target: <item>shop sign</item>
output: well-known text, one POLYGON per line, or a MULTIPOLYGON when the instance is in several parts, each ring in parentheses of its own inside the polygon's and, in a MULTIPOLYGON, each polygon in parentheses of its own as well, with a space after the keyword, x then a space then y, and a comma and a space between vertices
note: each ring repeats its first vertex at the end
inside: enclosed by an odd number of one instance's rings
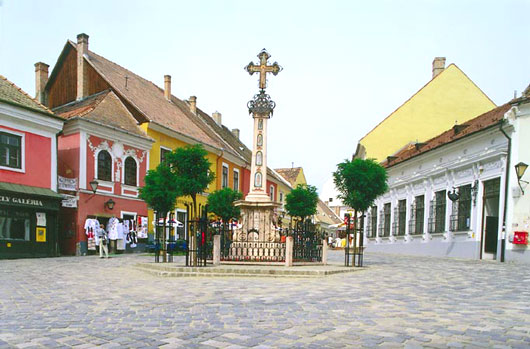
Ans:
POLYGON ((63 199, 61 202, 62 207, 72 208, 76 208, 77 206, 77 196, 65 194, 61 194, 63 198, 63 199))
POLYGON ((44 205, 42 200, 36 199, 25 198, 15 197, 0 195, 0 203, 7 204, 11 203, 12 204, 25 205, 30 206, 43 207, 44 205))
POLYGON ((77 179, 75 178, 67 178, 59 176, 58 177, 58 189, 72 191, 76 191, 77 189, 77 179))

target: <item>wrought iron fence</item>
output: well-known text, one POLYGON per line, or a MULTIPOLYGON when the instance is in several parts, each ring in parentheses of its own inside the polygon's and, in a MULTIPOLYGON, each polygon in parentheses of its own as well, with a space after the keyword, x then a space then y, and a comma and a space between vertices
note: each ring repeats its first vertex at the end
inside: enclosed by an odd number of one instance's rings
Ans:
POLYGON ((293 262, 322 262, 322 242, 324 237, 322 232, 316 228, 314 224, 310 222, 299 223, 296 224, 295 228, 289 231, 289 235, 293 237, 293 262))
POLYGON ((188 221, 187 249, 186 252, 186 266, 205 266, 209 255, 211 255, 213 247, 212 235, 208 228, 208 222, 205 214, 202 218, 188 221))

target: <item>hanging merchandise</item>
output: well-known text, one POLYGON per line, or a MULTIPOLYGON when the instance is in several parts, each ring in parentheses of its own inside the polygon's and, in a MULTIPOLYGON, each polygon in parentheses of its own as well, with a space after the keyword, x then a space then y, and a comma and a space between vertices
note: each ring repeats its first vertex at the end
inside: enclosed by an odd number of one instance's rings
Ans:
POLYGON ((115 217, 111 217, 113 218, 110 218, 108 223, 107 226, 107 231, 109 240, 117 240, 118 238, 118 228, 119 220, 115 217))
POLYGON ((137 238, 142 239, 144 239, 148 237, 147 233, 148 231, 148 217, 142 216, 138 216, 137 236, 137 238))

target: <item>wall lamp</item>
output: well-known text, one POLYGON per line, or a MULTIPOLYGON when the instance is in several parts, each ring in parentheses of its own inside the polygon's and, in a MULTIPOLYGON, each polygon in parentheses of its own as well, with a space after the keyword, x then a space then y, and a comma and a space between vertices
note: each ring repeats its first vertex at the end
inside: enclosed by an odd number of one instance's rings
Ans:
POLYGON ((453 186, 453 191, 448 191, 448 193, 447 194, 449 199, 453 202, 457 201, 458 200, 460 196, 459 195, 459 191, 458 193, 454 187, 453 186))
POLYGON ((515 168, 519 186, 523 195, 524 195, 524 190, 521 184, 521 182, 527 184, 530 182, 526 181, 525 181, 521 179, 523 176, 528 166, 526 163, 520 162, 519 163, 515 165, 515 168))
POLYGON ((89 182, 91 188, 93 192, 93 194, 95 194, 97 190, 99 183, 95 178, 93 180, 89 182))
POLYGON ((112 210, 114 208, 115 202, 111 199, 110 199, 106 202, 105 203, 105 207, 106 207, 110 210, 112 210))

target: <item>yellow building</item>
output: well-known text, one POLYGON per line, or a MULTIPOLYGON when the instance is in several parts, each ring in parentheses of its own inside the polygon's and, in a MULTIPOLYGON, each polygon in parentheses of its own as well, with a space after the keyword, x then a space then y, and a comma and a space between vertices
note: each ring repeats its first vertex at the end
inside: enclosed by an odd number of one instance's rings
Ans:
POLYGON ((421 143, 452 127, 456 122, 460 124, 476 116, 493 109, 495 105, 454 63, 445 68, 445 57, 436 57, 433 62, 433 78, 415 94, 369 132, 360 140, 354 157, 375 159, 379 162, 384 160, 408 144, 413 143, 421 143))

